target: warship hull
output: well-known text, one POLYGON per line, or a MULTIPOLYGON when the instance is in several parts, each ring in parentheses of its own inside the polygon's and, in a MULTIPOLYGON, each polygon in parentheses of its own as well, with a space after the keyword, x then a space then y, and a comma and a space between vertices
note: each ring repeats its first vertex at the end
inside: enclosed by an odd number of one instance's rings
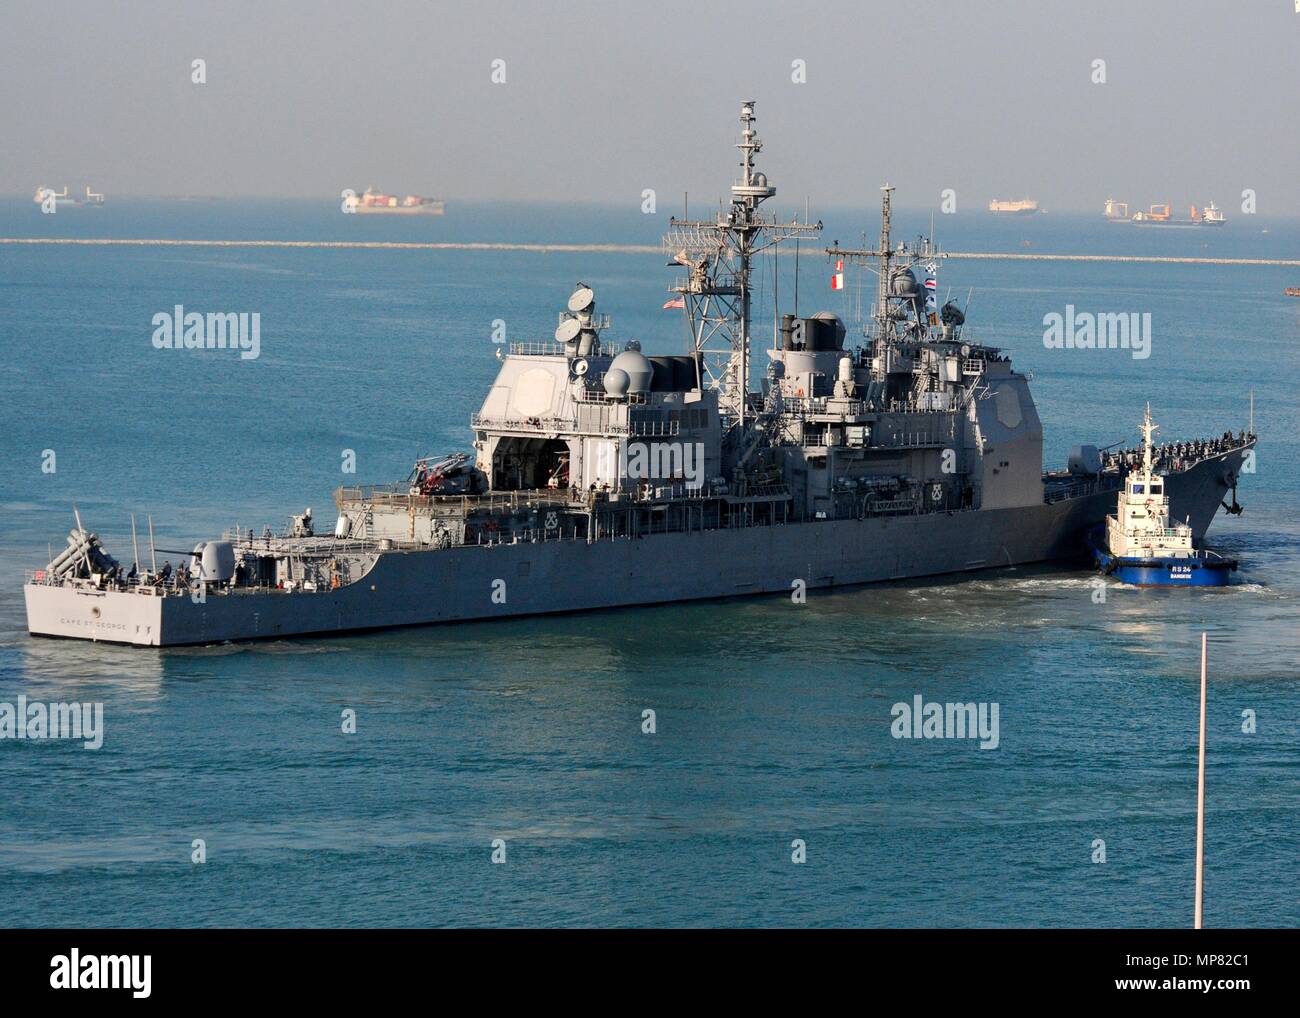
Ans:
MULTIPOLYGON (((234 591, 197 601, 189 596, 153 596, 136 592, 31 584, 24 586, 30 633, 153 647, 263 639, 789 592, 799 579, 811 590, 973 572, 1041 562, 1087 559, 1086 534, 1113 510, 1116 493, 1112 487, 1092 494, 1022 507, 736 527, 596 540, 559 540, 437 549, 378 551, 367 573, 343 587, 319 591, 234 591)), ((1242 465, 1247 446, 1205 459, 1166 478, 1172 516, 1189 521, 1197 538, 1203 537, 1242 465)))

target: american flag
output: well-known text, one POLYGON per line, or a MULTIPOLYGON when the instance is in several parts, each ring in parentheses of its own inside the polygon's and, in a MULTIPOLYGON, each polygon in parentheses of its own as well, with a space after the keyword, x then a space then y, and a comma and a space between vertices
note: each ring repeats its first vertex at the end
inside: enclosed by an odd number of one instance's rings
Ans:
POLYGON ((662 309, 685 309, 685 302, 683 294, 670 299, 662 305, 662 309))

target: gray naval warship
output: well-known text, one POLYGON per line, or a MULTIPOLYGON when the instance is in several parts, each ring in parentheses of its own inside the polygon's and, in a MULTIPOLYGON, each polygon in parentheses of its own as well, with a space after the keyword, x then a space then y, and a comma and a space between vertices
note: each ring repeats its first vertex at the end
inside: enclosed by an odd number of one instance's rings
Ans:
MULTIPOLYGON (((338 489, 334 529, 318 534, 309 510, 278 534, 242 530, 196 545, 175 572, 159 571, 152 536, 143 562, 137 539, 129 572, 78 519, 65 548, 24 584, 29 632, 154 647, 267 638, 784 592, 984 570, 1085 556, 1085 534, 1111 511, 1125 471, 1125 456, 1077 445, 1065 470, 1043 472, 1043 432, 1027 380, 1002 350, 964 338, 965 314, 953 301, 936 310, 929 288, 940 253, 926 240, 897 245, 891 237, 889 185, 883 191, 881 233, 876 249, 826 248, 839 273, 845 260, 865 266, 879 278, 875 301, 851 346, 839 316, 774 314, 772 348, 761 371, 751 364, 754 259, 785 241, 818 239, 821 223, 779 222, 760 208, 776 191, 754 162, 761 148, 751 101, 741 111, 740 176, 714 219, 671 219, 663 247, 677 273, 667 306, 683 308, 691 338, 681 356, 646 356, 636 341, 614 342, 591 288, 580 283, 559 315, 553 341, 510 345, 483 405, 471 418, 474 453, 419 460, 402 483, 338 489)), ((1185 445, 1163 465, 1170 512, 1202 538, 1227 494, 1232 491, 1256 436, 1244 433, 1185 445)))

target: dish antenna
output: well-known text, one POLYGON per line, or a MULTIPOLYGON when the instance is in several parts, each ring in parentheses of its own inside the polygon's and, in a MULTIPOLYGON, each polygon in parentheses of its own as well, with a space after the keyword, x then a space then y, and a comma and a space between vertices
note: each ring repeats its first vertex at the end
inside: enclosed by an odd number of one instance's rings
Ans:
POLYGON ((568 311, 575 313, 586 312, 594 305, 594 290, 579 283, 579 288, 575 290, 568 300, 568 311))

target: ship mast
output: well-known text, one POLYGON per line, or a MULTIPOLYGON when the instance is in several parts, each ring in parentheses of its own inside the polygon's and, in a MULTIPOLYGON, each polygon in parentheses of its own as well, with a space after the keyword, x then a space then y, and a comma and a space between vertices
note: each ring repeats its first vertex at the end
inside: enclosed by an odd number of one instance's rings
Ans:
POLYGON ((663 247, 676 264, 689 269, 689 276, 676 282, 671 291, 682 295, 691 326, 692 344, 700 385, 708 384, 719 390, 719 409, 729 423, 745 428, 749 414, 749 344, 751 332, 751 265, 754 256, 790 238, 820 233, 822 223, 779 223, 761 213, 759 206, 777 193, 753 162, 762 145, 755 128, 755 102, 744 101, 741 108, 740 177, 731 187, 731 203, 720 210, 714 220, 671 219, 663 247))
POLYGON ((1144 437, 1143 470, 1145 482, 1150 483, 1152 464, 1152 436, 1158 428, 1152 421, 1149 401, 1147 404, 1143 423, 1141 427, 1144 437))
MULTIPOLYGON (((908 305, 915 300, 914 292, 894 291, 895 274, 922 262, 941 261, 943 257, 928 238, 919 238, 915 248, 902 243, 895 249, 892 239, 892 193, 896 188, 886 182, 881 188, 881 230, 878 248, 874 249, 840 247, 838 242, 824 250, 828 256, 863 265, 878 275, 877 299, 873 314, 873 327, 866 331, 866 335, 873 338, 873 380, 883 382, 887 373, 886 350, 900 338, 895 327, 899 317, 891 301, 900 301, 908 305)), ((908 328, 915 331, 918 338, 924 338, 924 324, 919 317, 908 328)))
POLYGON ((891 273, 891 203, 893 187, 887 182, 881 187, 882 197, 882 221, 879 250, 880 268, 876 315, 877 335, 883 336, 888 326, 887 311, 891 273))

